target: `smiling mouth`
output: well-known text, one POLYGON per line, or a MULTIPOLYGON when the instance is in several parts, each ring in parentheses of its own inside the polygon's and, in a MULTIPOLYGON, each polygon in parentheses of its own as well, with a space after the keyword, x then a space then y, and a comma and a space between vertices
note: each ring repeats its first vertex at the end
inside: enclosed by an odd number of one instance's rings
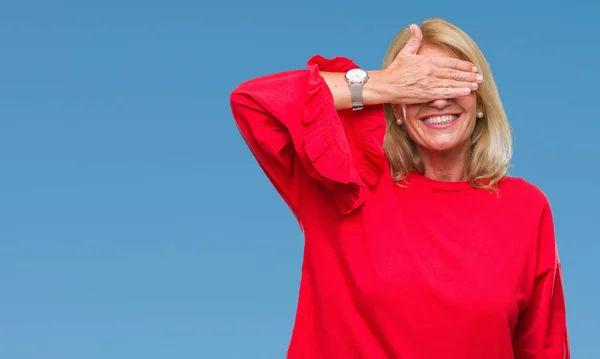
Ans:
POLYGON ((454 121, 460 117, 460 114, 449 114, 447 115, 442 115, 430 116, 421 118, 421 122, 422 121, 427 124, 434 125, 444 125, 452 123, 454 121))

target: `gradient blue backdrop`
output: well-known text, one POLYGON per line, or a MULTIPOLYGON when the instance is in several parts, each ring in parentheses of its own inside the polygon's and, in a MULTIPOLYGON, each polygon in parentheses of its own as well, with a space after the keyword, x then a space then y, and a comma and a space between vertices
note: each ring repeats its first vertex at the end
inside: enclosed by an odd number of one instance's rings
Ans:
POLYGON ((241 81, 261 74, 302 67, 312 54, 349 56, 368 69, 379 68, 386 47, 399 27, 435 16, 446 18, 466 30, 480 44, 490 62, 515 133, 514 175, 522 176, 541 187, 551 199, 565 276, 570 330, 574 359, 599 359, 600 304, 598 210, 599 197, 599 65, 600 5, 589 0, 532 2, 418 1, 319 1, 287 2, 273 0, 213 2, 176 0, 0 1, 0 359, 284 358, 294 318, 303 239, 291 213, 269 184, 238 134, 229 111, 229 93, 241 81))

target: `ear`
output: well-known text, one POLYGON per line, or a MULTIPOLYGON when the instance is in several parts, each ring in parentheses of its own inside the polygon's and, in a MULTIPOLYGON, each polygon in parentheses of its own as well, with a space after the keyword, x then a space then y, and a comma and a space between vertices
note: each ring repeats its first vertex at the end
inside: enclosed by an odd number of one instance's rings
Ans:
POLYGON ((476 113, 483 113, 485 117, 485 107, 481 100, 478 97, 477 103, 477 107, 476 113))
POLYGON ((485 107, 481 98, 480 94, 478 92, 477 94, 477 98, 476 102, 477 106, 477 112, 484 112, 485 114, 485 107))
POLYGON ((401 105, 397 104, 393 104, 392 107, 393 113, 396 119, 400 119, 404 120, 404 116, 403 111, 401 105))
POLYGON ((406 113, 404 105, 392 105, 392 108, 394 116, 396 120, 397 125, 401 126, 404 122, 405 121, 406 113))

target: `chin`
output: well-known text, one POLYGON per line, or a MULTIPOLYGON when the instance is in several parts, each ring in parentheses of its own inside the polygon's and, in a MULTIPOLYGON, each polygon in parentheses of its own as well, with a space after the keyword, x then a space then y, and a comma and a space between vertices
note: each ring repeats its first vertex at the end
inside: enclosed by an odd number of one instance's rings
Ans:
POLYGON ((432 141, 426 148, 427 150, 432 151, 436 151, 441 152, 451 150, 460 147, 460 143, 457 142, 459 141, 451 140, 440 140, 436 141, 432 141))

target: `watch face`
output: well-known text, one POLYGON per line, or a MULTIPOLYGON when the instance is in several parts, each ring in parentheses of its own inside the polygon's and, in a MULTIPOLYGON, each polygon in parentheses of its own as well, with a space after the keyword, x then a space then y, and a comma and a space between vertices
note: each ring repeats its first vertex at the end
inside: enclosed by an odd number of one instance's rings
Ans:
POLYGON ((346 78, 351 82, 363 82, 367 77, 367 72, 361 69, 357 68, 356 69, 352 69, 347 72, 346 74, 346 78))

